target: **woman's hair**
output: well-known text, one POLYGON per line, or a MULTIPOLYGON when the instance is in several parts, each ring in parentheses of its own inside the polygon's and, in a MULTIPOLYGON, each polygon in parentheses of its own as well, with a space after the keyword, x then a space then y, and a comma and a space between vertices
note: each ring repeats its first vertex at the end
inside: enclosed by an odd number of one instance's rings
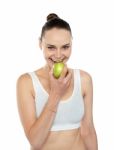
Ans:
POLYGON ((52 13, 47 16, 47 21, 42 28, 41 35, 40 39, 42 40, 43 35, 44 37, 45 32, 53 28, 63 29, 68 30, 71 34, 72 35, 71 29, 69 24, 64 20, 58 17, 58 15, 54 13, 52 13))

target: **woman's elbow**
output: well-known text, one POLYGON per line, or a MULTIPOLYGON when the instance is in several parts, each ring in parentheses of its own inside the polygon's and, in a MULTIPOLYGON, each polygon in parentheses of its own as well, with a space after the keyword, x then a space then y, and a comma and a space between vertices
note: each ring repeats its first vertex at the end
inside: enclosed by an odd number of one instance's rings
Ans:
POLYGON ((94 127, 90 128, 92 127, 88 128, 90 127, 83 129, 81 129, 81 135, 84 139, 85 138, 89 136, 96 136, 96 133, 94 127))
POLYGON ((35 147, 35 145, 33 146, 31 144, 31 149, 34 150, 40 150, 42 148, 36 145, 35 147))
POLYGON ((29 142, 30 144, 32 149, 35 150, 40 150, 42 146, 38 141, 38 139, 36 143, 36 140, 30 139, 29 138, 29 142))
POLYGON ((34 143, 30 143, 32 150, 40 150, 41 148, 42 147, 38 144, 34 143))
POLYGON ((29 132, 30 133, 26 135, 32 149, 35 150, 40 150, 42 145, 41 146, 40 140, 37 139, 36 141, 36 138, 29 132), (38 141, 39 141, 39 142, 38 143, 38 141))

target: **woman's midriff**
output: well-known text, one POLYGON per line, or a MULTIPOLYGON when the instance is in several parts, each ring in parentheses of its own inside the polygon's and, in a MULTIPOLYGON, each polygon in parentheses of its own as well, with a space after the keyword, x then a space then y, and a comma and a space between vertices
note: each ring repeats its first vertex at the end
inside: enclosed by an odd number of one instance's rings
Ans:
MULTIPOLYGON (((50 131, 49 135, 46 140, 41 149, 39 150, 86 150, 82 139, 80 133, 80 128, 76 129, 75 129, 64 131, 50 131)), ((32 150, 34 150, 33 148, 32 150)))

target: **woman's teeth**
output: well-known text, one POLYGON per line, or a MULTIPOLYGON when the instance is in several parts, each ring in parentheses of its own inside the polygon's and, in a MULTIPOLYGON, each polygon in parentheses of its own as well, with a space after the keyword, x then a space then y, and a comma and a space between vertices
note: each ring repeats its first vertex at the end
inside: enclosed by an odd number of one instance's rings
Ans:
POLYGON ((51 61, 53 61, 55 63, 62 62, 64 60, 59 60, 55 61, 51 59, 51 61))
POLYGON ((57 62, 51 59, 51 62, 52 60, 55 64, 57 62))
POLYGON ((56 60, 56 61, 51 58, 48 59, 52 62, 55 63, 63 62, 64 60, 65 59, 60 60, 56 60))

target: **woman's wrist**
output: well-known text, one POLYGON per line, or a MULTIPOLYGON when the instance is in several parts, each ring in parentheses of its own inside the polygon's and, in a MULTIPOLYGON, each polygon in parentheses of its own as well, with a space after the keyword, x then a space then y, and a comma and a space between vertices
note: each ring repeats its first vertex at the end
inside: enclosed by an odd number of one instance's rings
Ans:
POLYGON ((56 113, 57 111, 57 109, 52 107, 53 106, 46 106, 46 110, 51 111, 49 112, 56 113))
POLYGON ((53 99, 51 100, 55 101, 59 101, 61 96, 60 95, 57 91, 53 90, 51 90, 49 96, 49 100, 53 99))
POLYGON ((51 91, 49 95, 49 96, 46 107, 53 111, 54 112, 58 111, 57 110, 58 105, 60 100, 60 96, 55 92, 53 92, 51 91))

